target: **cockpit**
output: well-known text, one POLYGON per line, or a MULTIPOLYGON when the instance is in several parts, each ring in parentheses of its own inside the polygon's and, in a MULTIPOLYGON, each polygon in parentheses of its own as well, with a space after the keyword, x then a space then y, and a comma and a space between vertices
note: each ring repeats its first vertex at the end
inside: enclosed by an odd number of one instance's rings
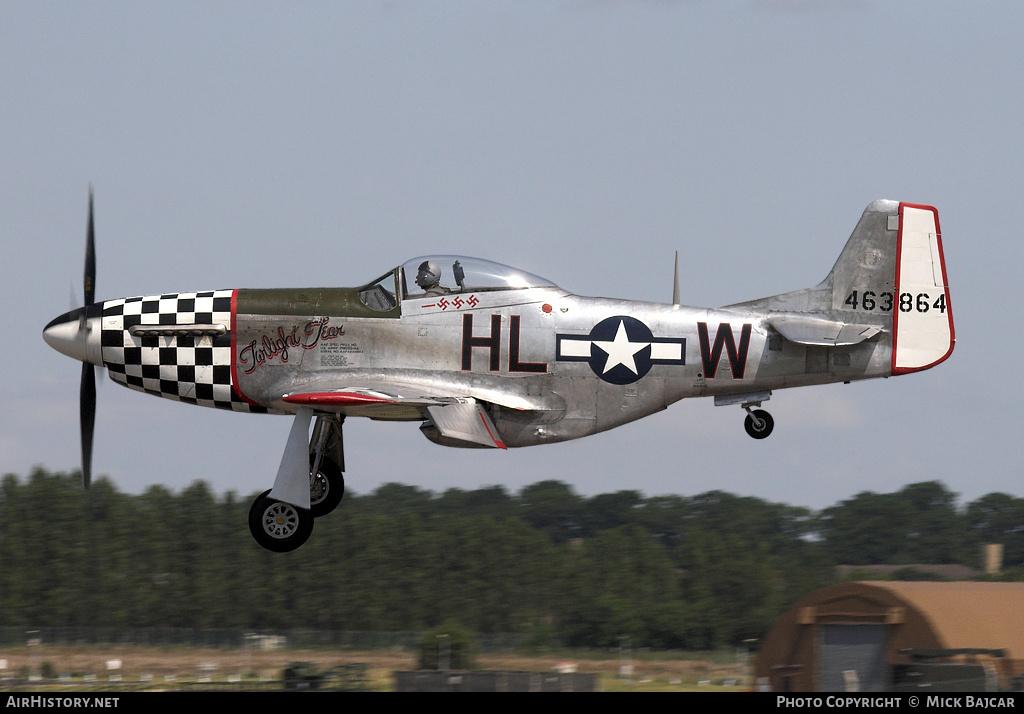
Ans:
POLYGON ((371 309, 380 312, 388 312, 397 307, 399 301, 396 295, 400 294, 402 300, 469 293, 556 287, 553 283, 537 276, 499 263, 469 257, 448 255, 435 255, 412 259, 358 291, 361 302, 371 309))
POLYGON ((411 260, 399 267, 404 297, 413 298, 439 294, 523 289, 537 287, 555 287, 552 283, 542 278, 508 266, 484 260, 459 256, 427 256, 411 260))

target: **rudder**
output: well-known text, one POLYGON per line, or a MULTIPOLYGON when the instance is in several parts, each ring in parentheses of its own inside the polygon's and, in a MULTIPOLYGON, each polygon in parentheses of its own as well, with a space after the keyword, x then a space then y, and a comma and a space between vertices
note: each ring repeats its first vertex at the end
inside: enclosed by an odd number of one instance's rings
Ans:
POLYGON ((954 328, 937 211, 934 207, 904 203, 899 205, 899 222, 896 253, 895 286, 896 304, 893 311, 893 335, 892 374, 901 374, 927 369, 947 359, 952 352, 955 342, 954 328))

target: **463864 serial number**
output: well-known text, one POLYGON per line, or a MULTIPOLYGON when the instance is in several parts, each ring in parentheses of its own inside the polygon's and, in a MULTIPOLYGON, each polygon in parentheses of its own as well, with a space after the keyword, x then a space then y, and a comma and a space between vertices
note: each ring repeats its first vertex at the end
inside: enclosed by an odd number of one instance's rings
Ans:
POLYGON ((915 295, 907 292, 900 293, 897 303, 893 292, 886 291, 877 294, 872 291, 861 291, 853 290, 844 302, 852 310, 891 312, 895 304, 901 312, 906 313, 915 311, 921 313, 934 309, 944 314, 946 310, 946 298, 945 293, 940 294, 934 301, 928 293, 919 293, 915 295))

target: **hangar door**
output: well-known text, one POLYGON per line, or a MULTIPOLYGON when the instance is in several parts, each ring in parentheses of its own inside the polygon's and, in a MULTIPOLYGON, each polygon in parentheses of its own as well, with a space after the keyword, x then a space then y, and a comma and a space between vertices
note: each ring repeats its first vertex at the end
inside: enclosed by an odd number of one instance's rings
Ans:
POLYGON ((888 686, 886 659, 887 624, 859 624, 855 625, 819 624, 817 628, 819 636, 818 647, 819 658, 818 669, 822 691, 840 692, 847 691, 884 691, 888 686))

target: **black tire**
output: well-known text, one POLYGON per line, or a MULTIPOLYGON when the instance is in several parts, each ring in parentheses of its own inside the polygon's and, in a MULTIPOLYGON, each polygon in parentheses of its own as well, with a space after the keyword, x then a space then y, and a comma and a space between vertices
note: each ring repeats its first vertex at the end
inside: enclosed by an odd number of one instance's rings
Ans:
POLYGON ((310 497, 311 513, 315 518, 325 516, 335 510, 344 497, 345 487, 344 477, 339 467, 333 460, 326 456, 322 457, 318 475, 314 475, 311 470, 315 462, 315 454, 310 454, 310 497))
POLYGON ((269 489, 254 500, 249 513, 249 526, 252 536, 261 547, 273 552, 289 552, 295 550, 307 541, 313 531, 314 519, 310 511, 269 498, 269 489))
POLYGON ((753 416, 747 414, 744 425, 747 434, 756 439, 764 439, 770 435, 774 427, 774 421, 770 414, 763 410, 753 410, 753 416), (760 428, 756 425, 754 415, 761 423, 760 428))

